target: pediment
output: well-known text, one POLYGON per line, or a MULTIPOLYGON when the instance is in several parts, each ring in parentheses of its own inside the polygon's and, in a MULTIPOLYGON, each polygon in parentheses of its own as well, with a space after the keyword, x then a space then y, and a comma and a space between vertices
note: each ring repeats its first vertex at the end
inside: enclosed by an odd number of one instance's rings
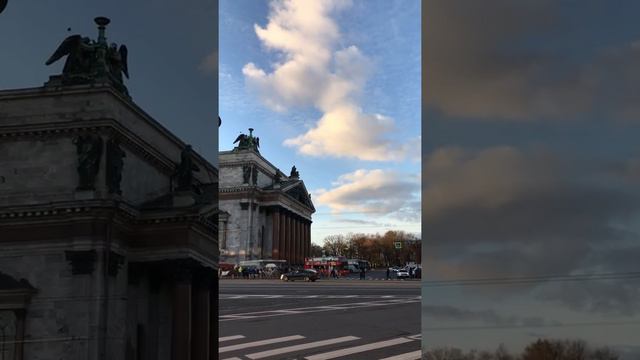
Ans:
POLYGON ((297 182, 288 186, 283 188, 283 192, 294 199, 299 202, 313 211, 315 211, 315 207, 314 207, 309 193, 304 185, 303 181, 297 181, 297 182))

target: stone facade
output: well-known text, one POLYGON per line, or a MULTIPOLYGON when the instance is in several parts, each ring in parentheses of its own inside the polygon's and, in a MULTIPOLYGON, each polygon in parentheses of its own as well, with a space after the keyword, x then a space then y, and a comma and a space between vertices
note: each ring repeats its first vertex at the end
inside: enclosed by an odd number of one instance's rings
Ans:
POLYGON ((219 205, 220 209, 219 231, 221 262, 238 263, 243 260, 270 259, 286 260, 291 265, 302 265, 305 257, 309 256, 311 241, 310 235, 311 217, 315 209, 303 181, 295 174, 289 177, 260 155, 257 149, 236 148, 232 151, 223 151, 219 153, 220 181, 219 205))
POLYGON ((185 144, 108 83, 89 85, 49 86, 0 92, 0 318, 10 319, 10 328, 15 339, 11 344, 11 359, 217 359, 217 277, 218 251, 217 169, 196 153, 192 159, 201 171, 194 173, 193 190, 176 192, 174 175, 185 144), (93 189, 80 190, 78 139, 89 135, 100 138, 103 144, 93 189), (107 142, 116 138, 124 154, 119 193, 109 191, 107 176, 107 142))

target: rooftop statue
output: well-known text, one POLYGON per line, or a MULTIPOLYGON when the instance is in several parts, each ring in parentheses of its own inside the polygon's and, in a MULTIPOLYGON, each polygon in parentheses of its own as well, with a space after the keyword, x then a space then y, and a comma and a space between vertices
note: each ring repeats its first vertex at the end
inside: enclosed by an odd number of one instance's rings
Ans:
POLYGON ((77 170, 79 177, 79 183, 77 190, 95 190, 95 181, 99 171, 103 145, 103 139, 99 136, 90 134, 79 136, 73 139, 73 144, 75 144, 78 158, 78 165, 77 170))
POLYGON ((197 172, 201 169, 194 163, 193 158, 193 151, 191 145, 186 145, 181 154, 181 161, 176 168, 174 176, 177 180, 177 184, 176 191, 186 191, 194 189, 193 178, 193 171, 197 172))
POLYGON ((299 172, 297 170, 295 165, 294 165, 291 170, 289 178, 299 178, 299 172))
POLYGON ((93 19, 98 26, 99 32, 97 40, 93 40, 88 37, 83 37, 77 34, 69 36, 61 43, 45 64, 49 65, 54 63, 63 57, 67 57, 61 76, 62 84, 82 84, 93 83, 97 81, 109 81, 119 90, 128 95, 122 75, 129 78, 127 59, 127 46, 113 43, 109 45, 105 36, 105 28, 110 22, 109 18, 101 17, 93 19))
POLYGON ((241 150, 250 149, 248 150, 253 150, 259 153, 259 137, 253 137, 252 133, 254 129, 249 127, 249 135, 241 133, 236 139, 233 144, 239 143, 234 149, 234 151, 241 150))

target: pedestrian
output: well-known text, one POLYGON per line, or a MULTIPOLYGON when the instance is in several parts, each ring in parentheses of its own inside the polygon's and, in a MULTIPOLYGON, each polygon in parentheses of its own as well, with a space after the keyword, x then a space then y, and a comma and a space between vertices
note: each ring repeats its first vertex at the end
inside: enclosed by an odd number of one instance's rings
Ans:
POLYGON ((386 280, 389 280, 390 278, 390 269, 391 268, 387 267, 386 274, 386 280))
POLYGON ((365 279, 365 271, 364 267, 362 267, 360 273, 360 279, 363 280, 365 279))

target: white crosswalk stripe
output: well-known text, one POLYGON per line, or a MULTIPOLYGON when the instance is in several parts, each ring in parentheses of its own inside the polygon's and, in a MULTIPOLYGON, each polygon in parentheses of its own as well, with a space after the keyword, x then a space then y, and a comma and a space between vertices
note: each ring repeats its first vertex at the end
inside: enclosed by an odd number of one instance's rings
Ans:
POLYGON ((305 357, 305 359, 310 360, 328 360, 368 351, 380 349, 386 347, 402 344, 414 341, 414 340, 403 337, 389 340, 382 341, 361 345, 343 349, 336 350, 328 352, 305 357))
MULTIPOLYGON (((281 359, 290 356, 304 356, 305 352, 310 355, 305 360, 327 360, 347 357, 351 359, 350 355, 359 354, 365 358, 385 360, 421 360, 421 350, 407 351, 416 347, 408 345, 396 348, 391 347, 412 342, 417 343, 420 339, 420 334, 406 336, 362 344, 362 338, 355 336, 344 336, 301 343, 298 340, 307 339, 304 335, 293 335, 262 340, 238 343, 220 348, 219 353, 235 352, 229 357, 222 360, 234 360, 249 359, 253 360, 268 359, 281 359), (241 352, 261 347, 258 351, 250 353, 241 353, 241 352), (346 343, 347 347, 335 349, 340 344, 346 343), (370 355, 370 351, 378 351, 378 355, 370 355), (361 341, 354 344, 347 344, 354 341, 361 341), (315 355, 313 351, 321 351, 315 355), (323 353, 323 347, 328 347, 323 353), (381 357, 380 352, 385 353, 381 357)), ((218 338, 220 342, 226 341, 241 340, 246 337, 242 335, 233 335, 218 338)))
POLYGON ((332 345, 349 341, 358 340, 358 337, 350 336, 346 336, 337 338, 307 343, 285 347, 251 354, 245 356, 253 360, 260 359, 272 356, 284 354, 314 348, 325 346, 332 345))
POLYGON ((293 340, 297 340, 304 339, 304 336, 296 335, 292 335, 294 336, 289 336, 269 339, 239 344, 222 347, 219 348, 219 353, 234 351, 254 347, 262 346, 271 344, 284 342, 293 340))
POLYGON ((220 337, 219 340, 219 342, 229 341, 241 339, 245 338, 245 336, 241 335, 234 335, 232 336, 220 337))
POLYGON ((422 351, 420 350, 419 350, 407 353, 393 356, 384 358, 380 360, 420 360, 422 356, 422 351))

